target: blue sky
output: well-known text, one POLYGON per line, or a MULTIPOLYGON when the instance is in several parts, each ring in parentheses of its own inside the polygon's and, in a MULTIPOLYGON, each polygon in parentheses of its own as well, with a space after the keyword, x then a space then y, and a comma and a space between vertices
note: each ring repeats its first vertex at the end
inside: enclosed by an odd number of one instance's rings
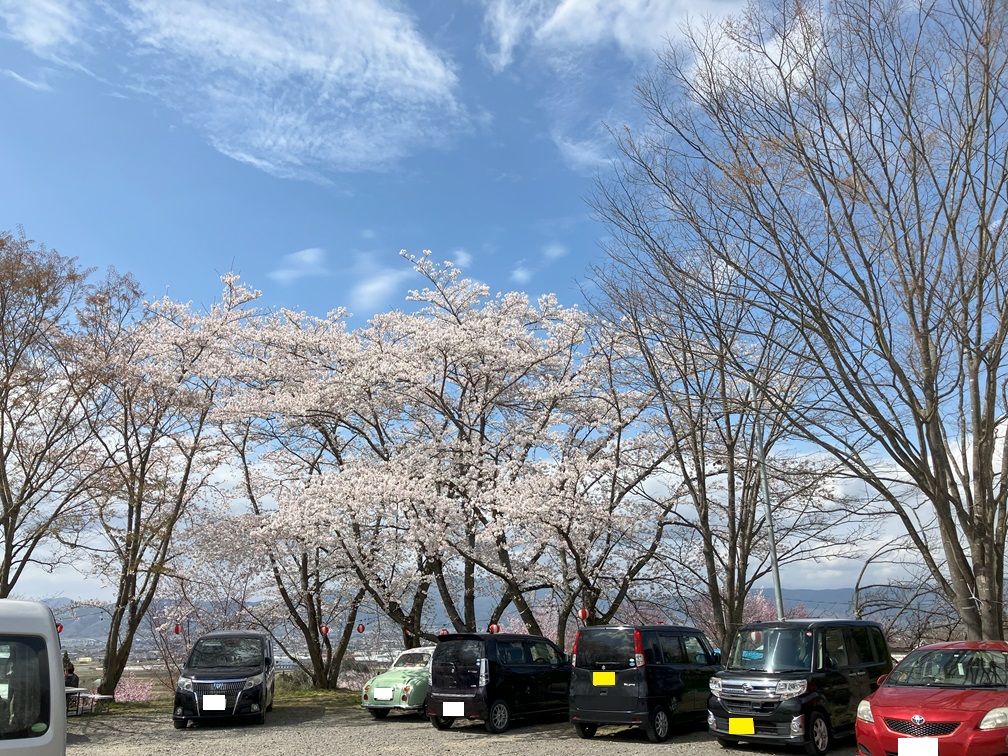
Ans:
POLYGON ((436 260, 451 260, 495 291, 555 292, 564 304, 578 303, 588 264, 600 260, 599 240, 605 233, 584 201, 613 148, 604 124, 616 127, 639 120, 632 93, 635 77, 654 62, 654 51, 678 33, 687 9, 692 16, 730 11, 730 2, 680 4, 670 0, 164 0, 0 0, 0 91, 6 116, 0 120, 4 178, 0 184, 1 230, 23 225, 27 236, 102 270, 109 265, 135 274, 148 294, 207 303, 219 293, 219 275, 232 269, 264 293, 265 302, 319 314, 344 305, 359 325, 374 313, 404 306, 404 294, 419 283, 398 252, 431 249, 436 260))

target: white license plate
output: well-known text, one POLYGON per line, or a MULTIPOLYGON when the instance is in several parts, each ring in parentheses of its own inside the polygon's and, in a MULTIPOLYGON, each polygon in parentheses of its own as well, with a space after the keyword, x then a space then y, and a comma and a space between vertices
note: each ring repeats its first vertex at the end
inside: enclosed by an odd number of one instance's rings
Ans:
POLYGON ((226 710, 226 696, 217 694, 205 694, 203 697, 203 709, 206 711, 222 711, 226 710))
POLYGON ((393 697, 394 689, 390 687, 375 687, 373 695, 375 701, 390 701, 393 697))
POLYGON ((938 756, 938 738, 915 738, 907 737, 898 739, 897 744, 897 749, 898 756, 938 756))
POLYGON ((442 716, 447 717, 462 717, 465 715, 464 702, 453 702, 447 701, 443 703, 443 709, 442 716))

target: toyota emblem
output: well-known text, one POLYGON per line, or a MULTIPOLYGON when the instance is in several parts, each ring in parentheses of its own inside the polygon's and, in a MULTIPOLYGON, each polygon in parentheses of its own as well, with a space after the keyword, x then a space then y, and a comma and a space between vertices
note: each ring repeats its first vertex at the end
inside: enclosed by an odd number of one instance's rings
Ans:
POLYGON ((223 684, 219 682, 215 682, 212 687, 216 690, 220 690, 223 689, 223 684))
POLYGON ((922 715, 918 714, 911 717, 911 723, 916 726, 920 726, 925 724, 925 719, 922 715))

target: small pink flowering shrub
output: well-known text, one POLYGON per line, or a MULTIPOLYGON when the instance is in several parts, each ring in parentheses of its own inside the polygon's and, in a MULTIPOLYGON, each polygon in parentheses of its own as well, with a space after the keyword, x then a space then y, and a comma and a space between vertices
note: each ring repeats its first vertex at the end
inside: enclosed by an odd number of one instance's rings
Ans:
POLYGON ((134 675, 130 674, 121 678, 115 690, 114 696, 116 702, 146 702, 152 700, 155 681, 142 679, 134 675))

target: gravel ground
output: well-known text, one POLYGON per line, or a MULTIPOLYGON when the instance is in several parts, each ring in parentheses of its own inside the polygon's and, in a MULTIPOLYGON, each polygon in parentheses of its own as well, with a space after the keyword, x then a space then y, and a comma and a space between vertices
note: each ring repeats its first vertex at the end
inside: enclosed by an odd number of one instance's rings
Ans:
MULTIPOLYGON (((115 712, 69 718, 67 756, 132 756, 174 753, 190 756, 334 756, 375 756, 383 754, 418 756, 606 756, 678 754, 693 756, 754 756, 764 754, 778 756, 801 756, 805 751, 794 748, 762 748, 745 745, 725 751, 702 729, 675 732, 666 744, 651 744, 640 729, 602 727, 593 740, 578 739, 568 721, 554 719, 516 723, 509 731, 498 735, 487 734, 481 723, 457 722, 449 731, 436 731, 424 717, 393 715, 379 722, 360 710, 319 706, 283 707, 278 700, 277 708, 268 714, 265 727, 243 722, 221 722, 175 731, 168 715, 115 712)), ((837 756, 856 756, 852 738, 840 741, 831 753, 837 756)))

